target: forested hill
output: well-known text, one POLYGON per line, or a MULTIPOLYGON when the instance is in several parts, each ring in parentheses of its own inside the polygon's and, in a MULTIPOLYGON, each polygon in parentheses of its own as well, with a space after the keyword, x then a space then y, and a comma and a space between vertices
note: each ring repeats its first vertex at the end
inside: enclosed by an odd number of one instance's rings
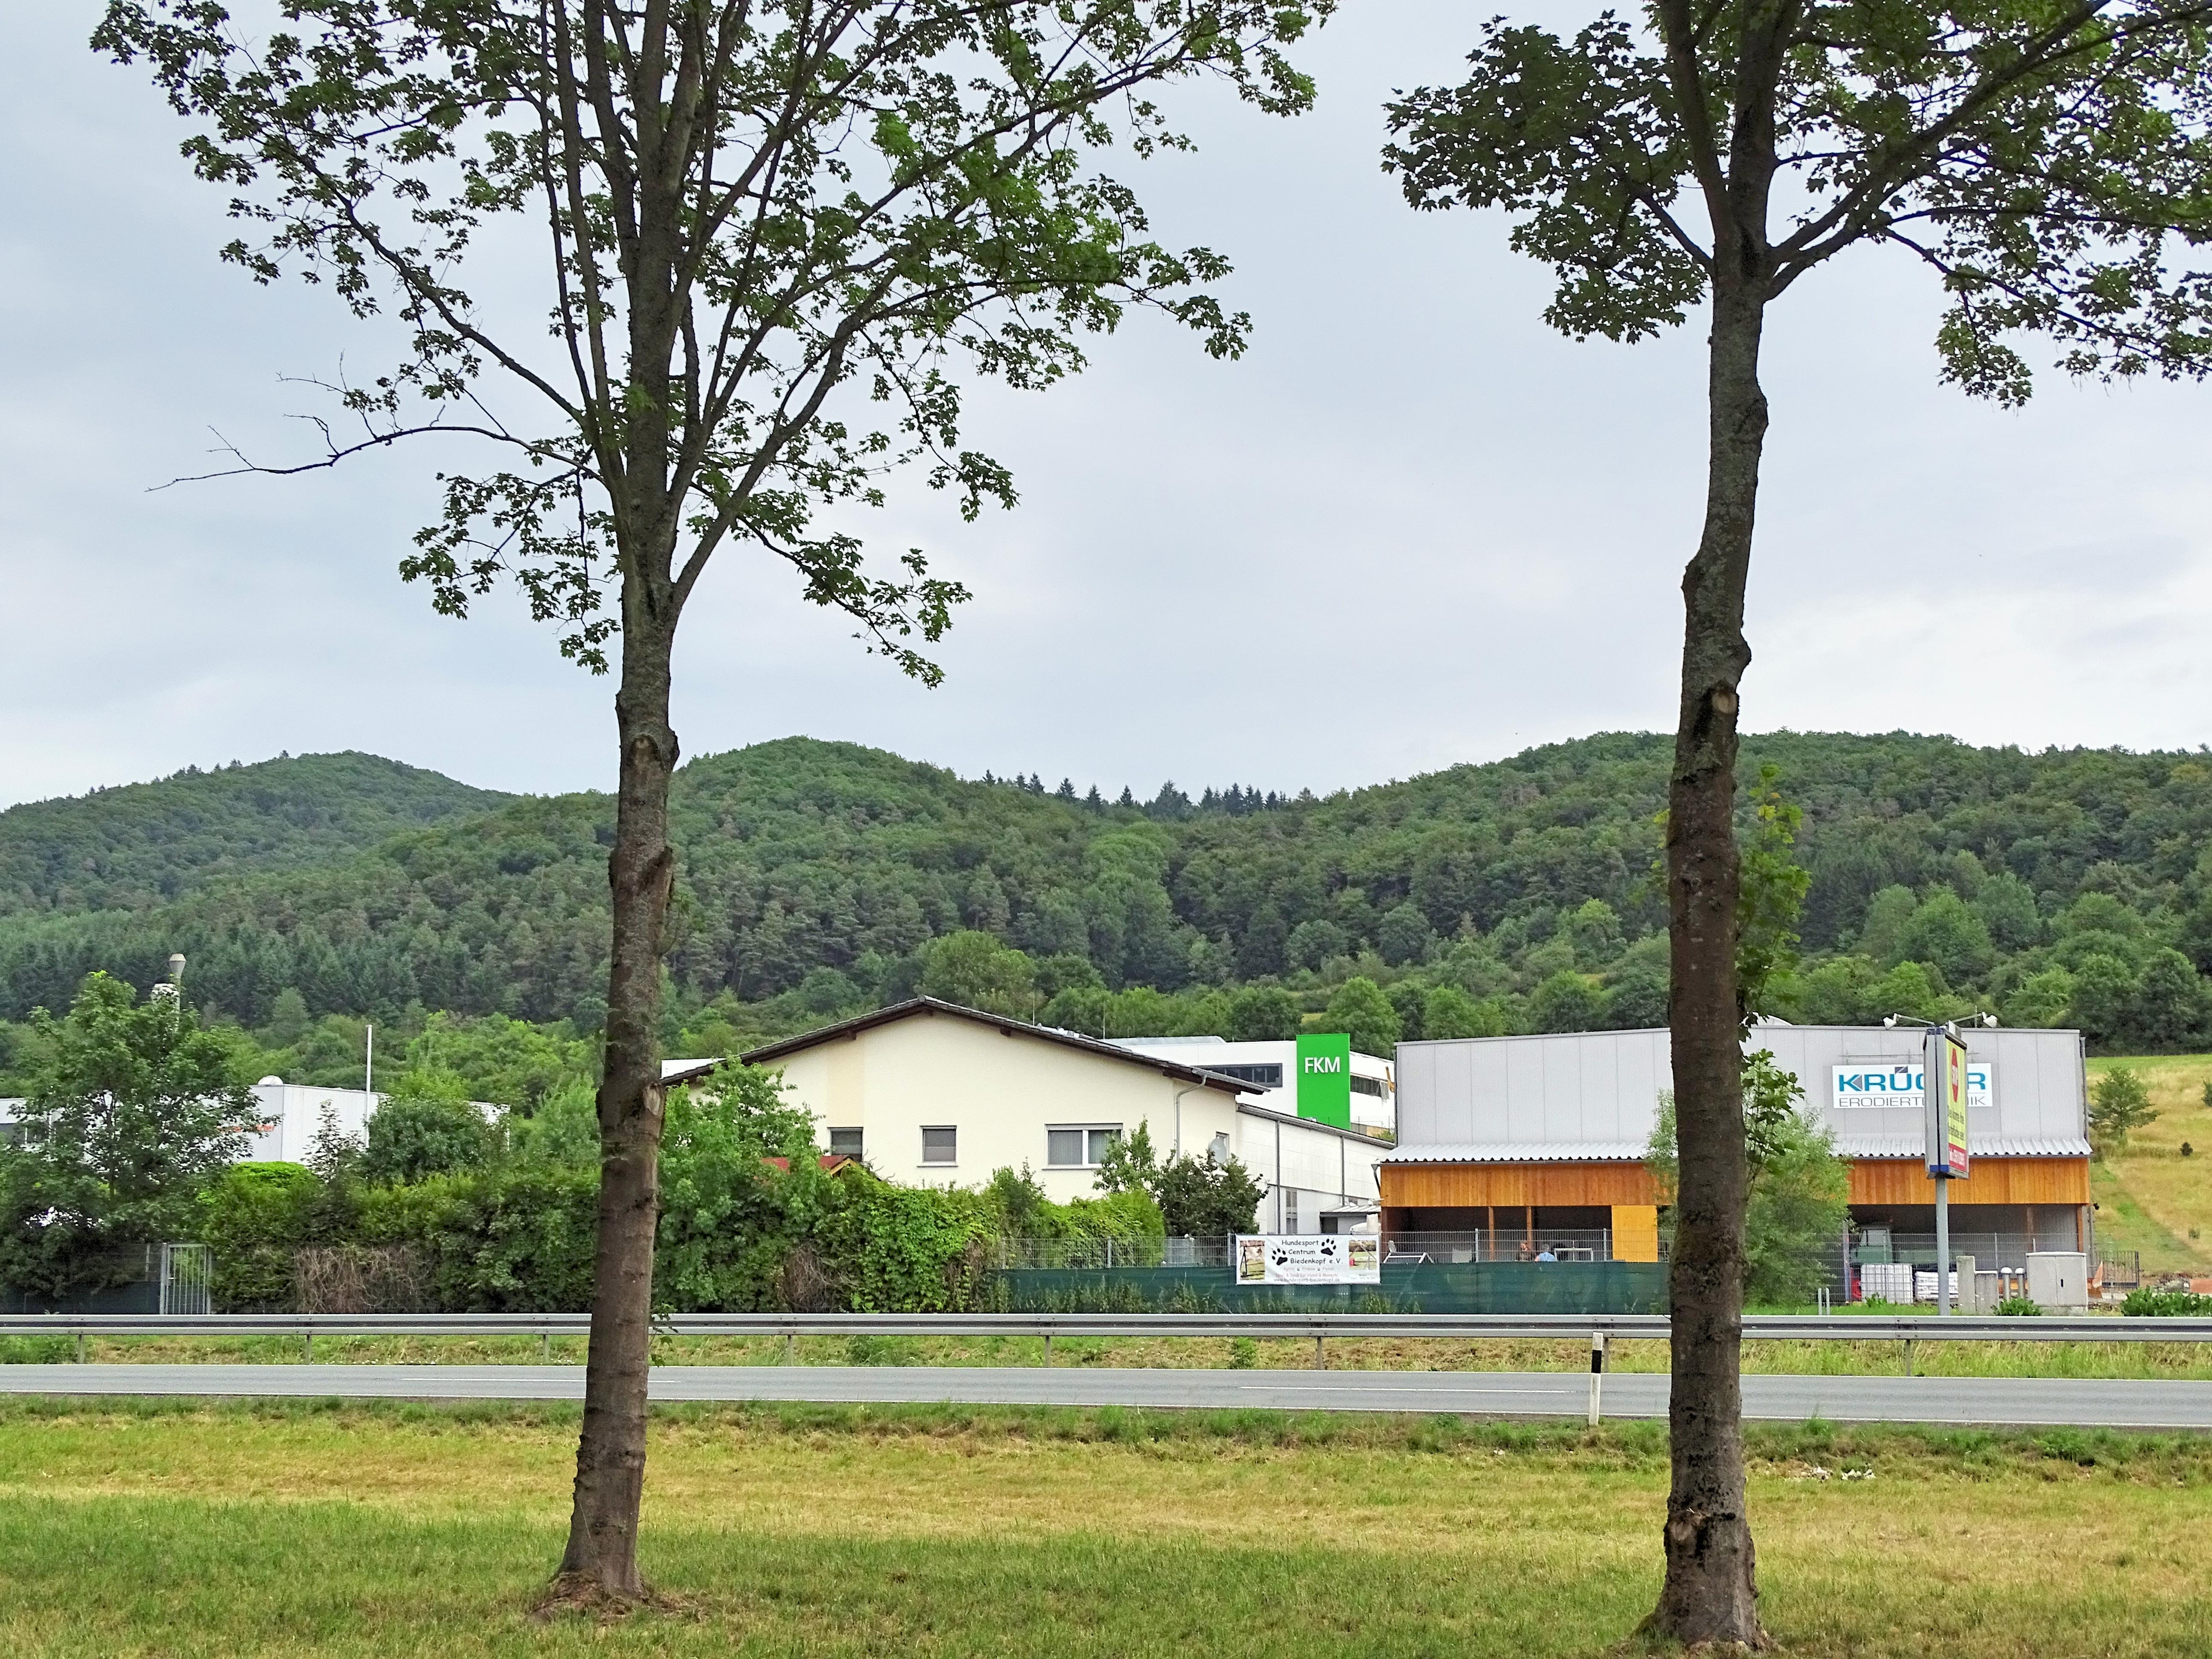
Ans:
POLYGON ((511 797, 461 784, 434 772, 356 752, 295 757, 202 771, 196 766, 159 781, 100 789, 86 795, 21 805, 0 812, 0 918, 37 913, 145 908, 170 900, 214 876, 265 874, 342 859, 374 847, 395 833, 483 811, 511 797))
MULTIPOLYGON (((1644 1024, 1663 1018, 1663 913, 1651 881, 1669 740, 1610 733, 1326 799, 1206 794, 1115 805, 1018 782, 980 782, 859 746, 793 738, 691 762, 678 775, 673 811, 681 858, 674 1018, 719 1022, 725 1039, 784 1028, 908 992, 935 970, 937 987, 1034 1011, 1095 974, 1109 990, 1149 986, 1177 1000, 1137 999, 1127 1020, 1219 1022, 1206 989, 1273 979, 1312 1009, 1355 975, 1384 984, 1411 1035, 1431 990, 1455 987, 1450 1019, 1505 1030, 1644 1024), (1007 953, 932 965, 931 942, 966 929, 996 936, 1007 953)), ((404 1017, 410 1006, 594 1023, 603 982, 609 799, 595 794, 508 800, 466 817, 446 814, 477 792, 360 756, 272 763, 18 811, 116 854, 82 878, 14 849, 42 844, 2 816, 10 896, 0 922, 0 1015, 64 1003, 84 971, 106 966, 143 985, 172 948, 187 951, 195 998, 258 1026, 290 986, 311 1012, 404 1017), (255 774, 270 778, 272 800, 319 795, 320 819, 257 808, 267 852, 216 831, 168 842, 169 801, 244 801, 255 774), (374 826, 375 847, 332 855, 339 840, 374 826), (441 821, 389 834, 405 814, 441 821)), ((1978 750, 1941 738, 1778 734, 1746 740, 1745 776, 1770 763, 1805 816, 1807 965, 1779 994, 1802 1018, 1996 1006, 2018 1023, 2082 1022, 2106 1044, 2173 1047, 2203 1040, 2212 956, 2212 758, 2203 754, 1978 750)))

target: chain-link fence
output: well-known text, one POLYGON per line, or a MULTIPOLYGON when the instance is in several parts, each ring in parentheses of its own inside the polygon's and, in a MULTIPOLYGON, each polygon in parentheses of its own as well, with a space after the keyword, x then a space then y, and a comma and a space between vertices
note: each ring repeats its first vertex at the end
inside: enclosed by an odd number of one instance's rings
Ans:
POLYGON ((75 1265, 71 1278, 77 1287, 59 1297, 25 1288, 0 1285, 0 1313, 150 1314, 210 1312, 214 1261, 207 1245, 155 1243, 115 1247, 75 1265))
MULTIPOLYGON (((2021 1232, 1953 1228, 1948 1237, 1953 1258, 1971 1255, 1984 1270, 2007 1269, 2025 1273, 2029 1253, 2076 1249, 2070 1234, 2061 1241, 2021 1232)), ((1933 1270, 1937 1260, 1937 1242, 1934 1232, 1910 1234, 1889 1230, 1863 1230, 1851 1249, 1853 1264, 1907 1263, 1933 1270)))

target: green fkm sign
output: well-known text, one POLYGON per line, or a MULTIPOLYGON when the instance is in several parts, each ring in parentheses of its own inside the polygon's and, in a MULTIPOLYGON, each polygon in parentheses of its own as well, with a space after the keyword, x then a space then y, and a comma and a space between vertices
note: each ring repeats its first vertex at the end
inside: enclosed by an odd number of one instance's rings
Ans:
POLYGON ((1296 1109, 1299 1117, 1346 1129, 1351 1128, 1351 1046, 1348 1036, 1341 1034, 1307 1034, 1296 1038, 1296 1109))

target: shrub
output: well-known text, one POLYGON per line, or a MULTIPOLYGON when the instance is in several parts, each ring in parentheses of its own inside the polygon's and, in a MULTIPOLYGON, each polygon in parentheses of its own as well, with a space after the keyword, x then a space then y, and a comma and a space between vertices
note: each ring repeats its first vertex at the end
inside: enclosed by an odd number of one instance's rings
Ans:
POLYGON ((996 1170, 982 1190, 985 1200, 995 1212, 1000 1230, 1009 1237, 1046 1237, 1049 1212, 1054 1209, 1026 1162, 1018 1172, 1008 1166, 996 1170))
POLYGON ((1249 1170, 1233 1156, 1224 1164, 1182 1154, 1170 1159, 1161 1170, 1156 1190, 1165 1231, 1179 1237, 1218 1237, 1251 1231, 1263 1188, 1249 1170))
POLYGON ((661 1308, 690 1311, 753 1311, 775 1308, 788 1287, 780 1285, 780 1268, 793 1249, 812 1231, 837 1191, 837 1180, 819 1170, 809 1116, 783 1103, 775 1078, 750 1068, 733 1068, 717 1079, 714 1093, 678 1091, 670 1099, 663 1151, 660 1218, 656 1245, 655 1302, 661 1308), (770 1159, 782 1158, 788 1169, 779 1170, 770 1159))
POLYGON ((598 1171, 550 1165, 504 1165, 495 1170, 437 1176, 409 1185, 370 1188, 363 1194, 359 1241, 374 1245, 413 1245, 424 1260, 432 1297, 441 1310, 502 1312, 580 1311, 590 1307, 597 1216, 598 1171))
POLYGON ((428 1176, 481 1168, 489 1160, 495 1146, 495 1134, 479 1110, 466 1099, 465 1085, 457 1076, 410 1073, 368 1121, 366 1146, 359 1166, 366 1180, 387 1183, 413 1182, 428 1176))
POLYGON ((293 1257, 299 1249, 342 1231, 347 1218, 335 1212, 325 1183, 309 1169, 290 1163, 245 1163, 231 1166, 203 1193, 199 1200, 198 1239, 210 1247, 215 1262, 214 1304, 224 1312, 291 1311, 295 1306, 293 1257))
POLYGON ((407 1245, 368 1246, 349 1243, 301 1249, 293 1255, 294 1294, 297 1308, 303 1312, 336 1314, 429 1311, 432 1299, 421 1252, 407 1245))
POLYGON ((61 1335, 0 1336, 0 1364, 64 1364, 73 1358, 73 1343, 70 1337, 61 1335))
POLYGON ((2160 1317, 2212 1316, 2212 1296, 2179 1291, 2155 1291, 2140 1288, 2130 1293, 2122 1304, 2121 1313, 2126 1316, 2160 1317))
POLYGON ((1158 1229, 1146 1225, 1144 1237, 1216 1237, 1251 1231, 1262 1188, 1250 1171, 1233 1156, 1224 1164, 1184 1153, 1173 1156, 1164 1164, 1157 1162, 1147 1125, 1140 1125, 1133 1134, 1114 1141, 1097 1181, 1102 1191, 1118 1195, 1148 1195, 1160 1218, 1158 1229))
POLYGON ((970 1310, 983 1286, 994 1217, 981 1194, 956 1189, 909 1188, 886 1183, 862 1168, 848 1165, 826 1184, 834 1190, 817 1238, 832 1276, 843 1287, 845 1304, 851 1311, 950 1312, 970 1310))
POLYGON ((1999 1316, 2041 1316, 2044 1311, 2038 1304, 2023 1295, 2008 1296, 1999 1302, 1995 1311, 1999 1316))

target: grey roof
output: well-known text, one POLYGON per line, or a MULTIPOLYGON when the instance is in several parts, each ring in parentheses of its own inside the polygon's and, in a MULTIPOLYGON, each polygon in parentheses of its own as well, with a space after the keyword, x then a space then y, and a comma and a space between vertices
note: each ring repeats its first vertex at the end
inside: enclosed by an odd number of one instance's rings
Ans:
POLYGON ((1502 1164, 1620 1162, 1640 1163, 1646 1155, 1646 1142, 1626 1140, 1595 1140, 1573 1142, 1432 1143, 1399 1146, 1379 1161, 1392 1164, 1436 1163, 1502 1164))
MULTIPOLYGON (((2087 1158, 2092 1153, 2086 1138, 1969 1135, 1969 1148, 1972 1158, 2087 1158)), ((1922 1158, 1926 1152, 1925 1142, 1921 1136, 1869 1135, 1837 1135, 1835 1144, 1838 1156, 1869 1160, 1922 1158)))

